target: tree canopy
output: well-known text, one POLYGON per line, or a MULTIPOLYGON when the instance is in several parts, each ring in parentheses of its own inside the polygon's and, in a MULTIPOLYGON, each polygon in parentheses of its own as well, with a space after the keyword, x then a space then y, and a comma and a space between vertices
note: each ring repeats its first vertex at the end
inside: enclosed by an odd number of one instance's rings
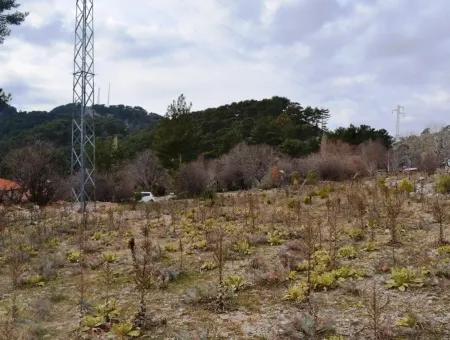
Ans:
POLYGON ((25 19, 28 13, 18 11, 17 9, 20 5, 14 0, 0 0, 0 45, 4 42, 5 37, 10 34, 10 25, 20 25, 25 19))
POLYGON ((331 140, 340 140, 349 144, 354 145, 358 145, 370 140, 375 141, 380 140, 388 149, 393 144, 393 139, 385 129, 380 129, 378 130, 367 125, 361 125, 358 127, 352 124, 347 128, 341 127, 332 132, 329 133, 328 136, 331 140))

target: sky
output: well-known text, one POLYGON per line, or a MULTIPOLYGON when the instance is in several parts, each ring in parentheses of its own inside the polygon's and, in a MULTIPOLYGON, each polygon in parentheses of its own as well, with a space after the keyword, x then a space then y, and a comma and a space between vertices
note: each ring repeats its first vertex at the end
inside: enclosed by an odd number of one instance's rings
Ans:
MULTIPOLYGON (((405 107, 406 115, 402 117, 401 134, 417 133, 428 127, 436 128, 450 123, 450 2, 445 0, 109 0, 95 0, 96 58, 96 85, 101 90, 100 103, 106 103, 108 86, 111 82, 111 104, 123 104, 142 107, 149 111, 164 114, 169 103, 182 93, 193 103, 193 110, 198 110, 247 99, 258 99, 283 96, 301 104, 326 108, 331 111, 330 128, 363 123, 395 133, 395 116, 391 111, 399 104, 405 107)), ((19 0, 22 9, 30 13, 24 25, 13 29, 12 35, 0 47, 0 86, 13 94, 12 104, 22 110, 46 110, 70 102, 72 97, 73 39, 75 0, 19 0)))

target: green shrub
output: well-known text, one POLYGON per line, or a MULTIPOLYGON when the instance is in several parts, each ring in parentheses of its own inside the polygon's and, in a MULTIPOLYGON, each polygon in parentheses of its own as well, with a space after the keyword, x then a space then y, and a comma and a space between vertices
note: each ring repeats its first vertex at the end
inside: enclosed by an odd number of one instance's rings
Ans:
POLYGON ((449 255, 450 255, 450 245, 445 245, 438 248, 438 253, 440 256, 449 255))
POLYGON ((79 263, 79 262, 81 259, 81 253, 78 251, 72 250, 74 251, 70 251, 67 255, 67 260, 71 263, 79 263))
POLYGON ((356 248, 350 245, 346 246, 345 246, 339 249, 338 253, 340 257, 349 259, 353 259, 357 257, 357 252, 356 248))
POLYGON ((175 252, 179 251, 179 245, 172 243, 168 243, 170 244, 166 244, 164 248, 166 250, 164 251, 171 252, 175 252))
POLYGON ((212 261, 208 261, 204 263, 203 264, 200 269, 202 271, 210 271, 216 269, 218 266, 216 262, 212 261))
POLYGON ((345 232, 352 240, 357 241, 362 241, 364 238, 365 237, 364 230, 360 228, 350 228, 349 230, 348 228, 345 232))
POLYGON ((327 272, 320 274, 313 272, 311 277, 311 281, 312 285, 315 290, 326 290, 334 288, 336 284, 336 277, 335 272, 327 272))
POLYGON ((411 286, 415 286, 419 287, 422 286, 424 281, 422 275, 418 275, 416 272, 411 269, 407 268, 393 268, 391 272, 391 278, 387 282, 387 288, 395 288, 401 290, 399 291, 404 291, 411 286))
POLYGON ((312 203, 312 196, 307 196, 306 198, 305 196, 304 203, 306 205, 311 205, 312 203))
POLYGON ((244 279, 240 276, 236 275, 232 275, 232 276, 227 277, 224 282, 225 286, 230 290, 233 292, 236 292, 242 290, 245 286, 246 283, 244 279))
POLYGON ((242 255, 249 255, 252 253, 252 249, 251 246, 247 240, 240 240, 242 241, 238 241, 234 246, 233 250, 238 253, 242 255))
POLYGON ((268 235, 267 240, 268 238, 268 242, 271 246, 275 246, 283 244, 284 241, 283 240, 280 233, 277 231, 273 231, 275 232, 269 232, 268 235))
POLYGON ((446 194, 450 193, 450 175, 443 175, 439 177, 436 184, 436 188, 437 192, 444 194, 446 194))
POLYGON ((403 192, 410 193, 414 192, 414 187, 413 183, 408 180, 406 178, 402 180, 399 185, 399 191, 403 192))
POLYGON ((299 302, 300 303, 305 301, 308 296, 308 289, 307 284, 306 282, 302 282, 298 284, 290 287, 287 292, 285 296, 284 295, 283 300, 295 302, 299 302))

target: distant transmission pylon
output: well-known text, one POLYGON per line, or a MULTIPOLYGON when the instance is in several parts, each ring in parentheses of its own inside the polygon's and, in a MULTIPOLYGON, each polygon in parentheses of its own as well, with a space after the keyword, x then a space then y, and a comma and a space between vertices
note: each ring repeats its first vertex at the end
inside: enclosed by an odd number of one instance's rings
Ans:
POLYGON ((392 110, 394 111, 392 112, 396 114, 396 137, 395 135, 396 140, 399 140, 400 138, 400 132, 401 116, 402 116, 406 114, 404 110, 406 109, 403 106, 399 105, 398 105, 396 109, 392 110))
POLYGON ((78 179, 74 185, 73 190, 73 194, 76 202, 80 203, 82 212, 86 212, 87 203, 95 198, 95 183, 94 179, 95 163, 95 142, 94 119, 94 112, 93 108, 95 100, 94 73, 94 11, 93 0, 76 0, 76 13, 74 59, 73 88, 73 101, 75 109, 73 114, 72 135, 71 172, 78 179))

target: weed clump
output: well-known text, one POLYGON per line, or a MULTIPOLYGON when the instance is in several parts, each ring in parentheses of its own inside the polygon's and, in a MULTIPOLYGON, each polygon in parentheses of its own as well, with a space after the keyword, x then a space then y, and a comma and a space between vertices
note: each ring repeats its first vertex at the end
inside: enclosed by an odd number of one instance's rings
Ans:
POLYGON ((403 291, 410 287, 421 287, 424 283, 424 279, 422 274, 415 271, 409 268, 393 268, 391 271, 391 278, 387 282, 386 286, 389 288, 394 288, 403 291))
POLYGON ((446 194, 450 193, 450 175, 443 175, 439 177, 436 183, 436 191, 442 194, 446 194))

